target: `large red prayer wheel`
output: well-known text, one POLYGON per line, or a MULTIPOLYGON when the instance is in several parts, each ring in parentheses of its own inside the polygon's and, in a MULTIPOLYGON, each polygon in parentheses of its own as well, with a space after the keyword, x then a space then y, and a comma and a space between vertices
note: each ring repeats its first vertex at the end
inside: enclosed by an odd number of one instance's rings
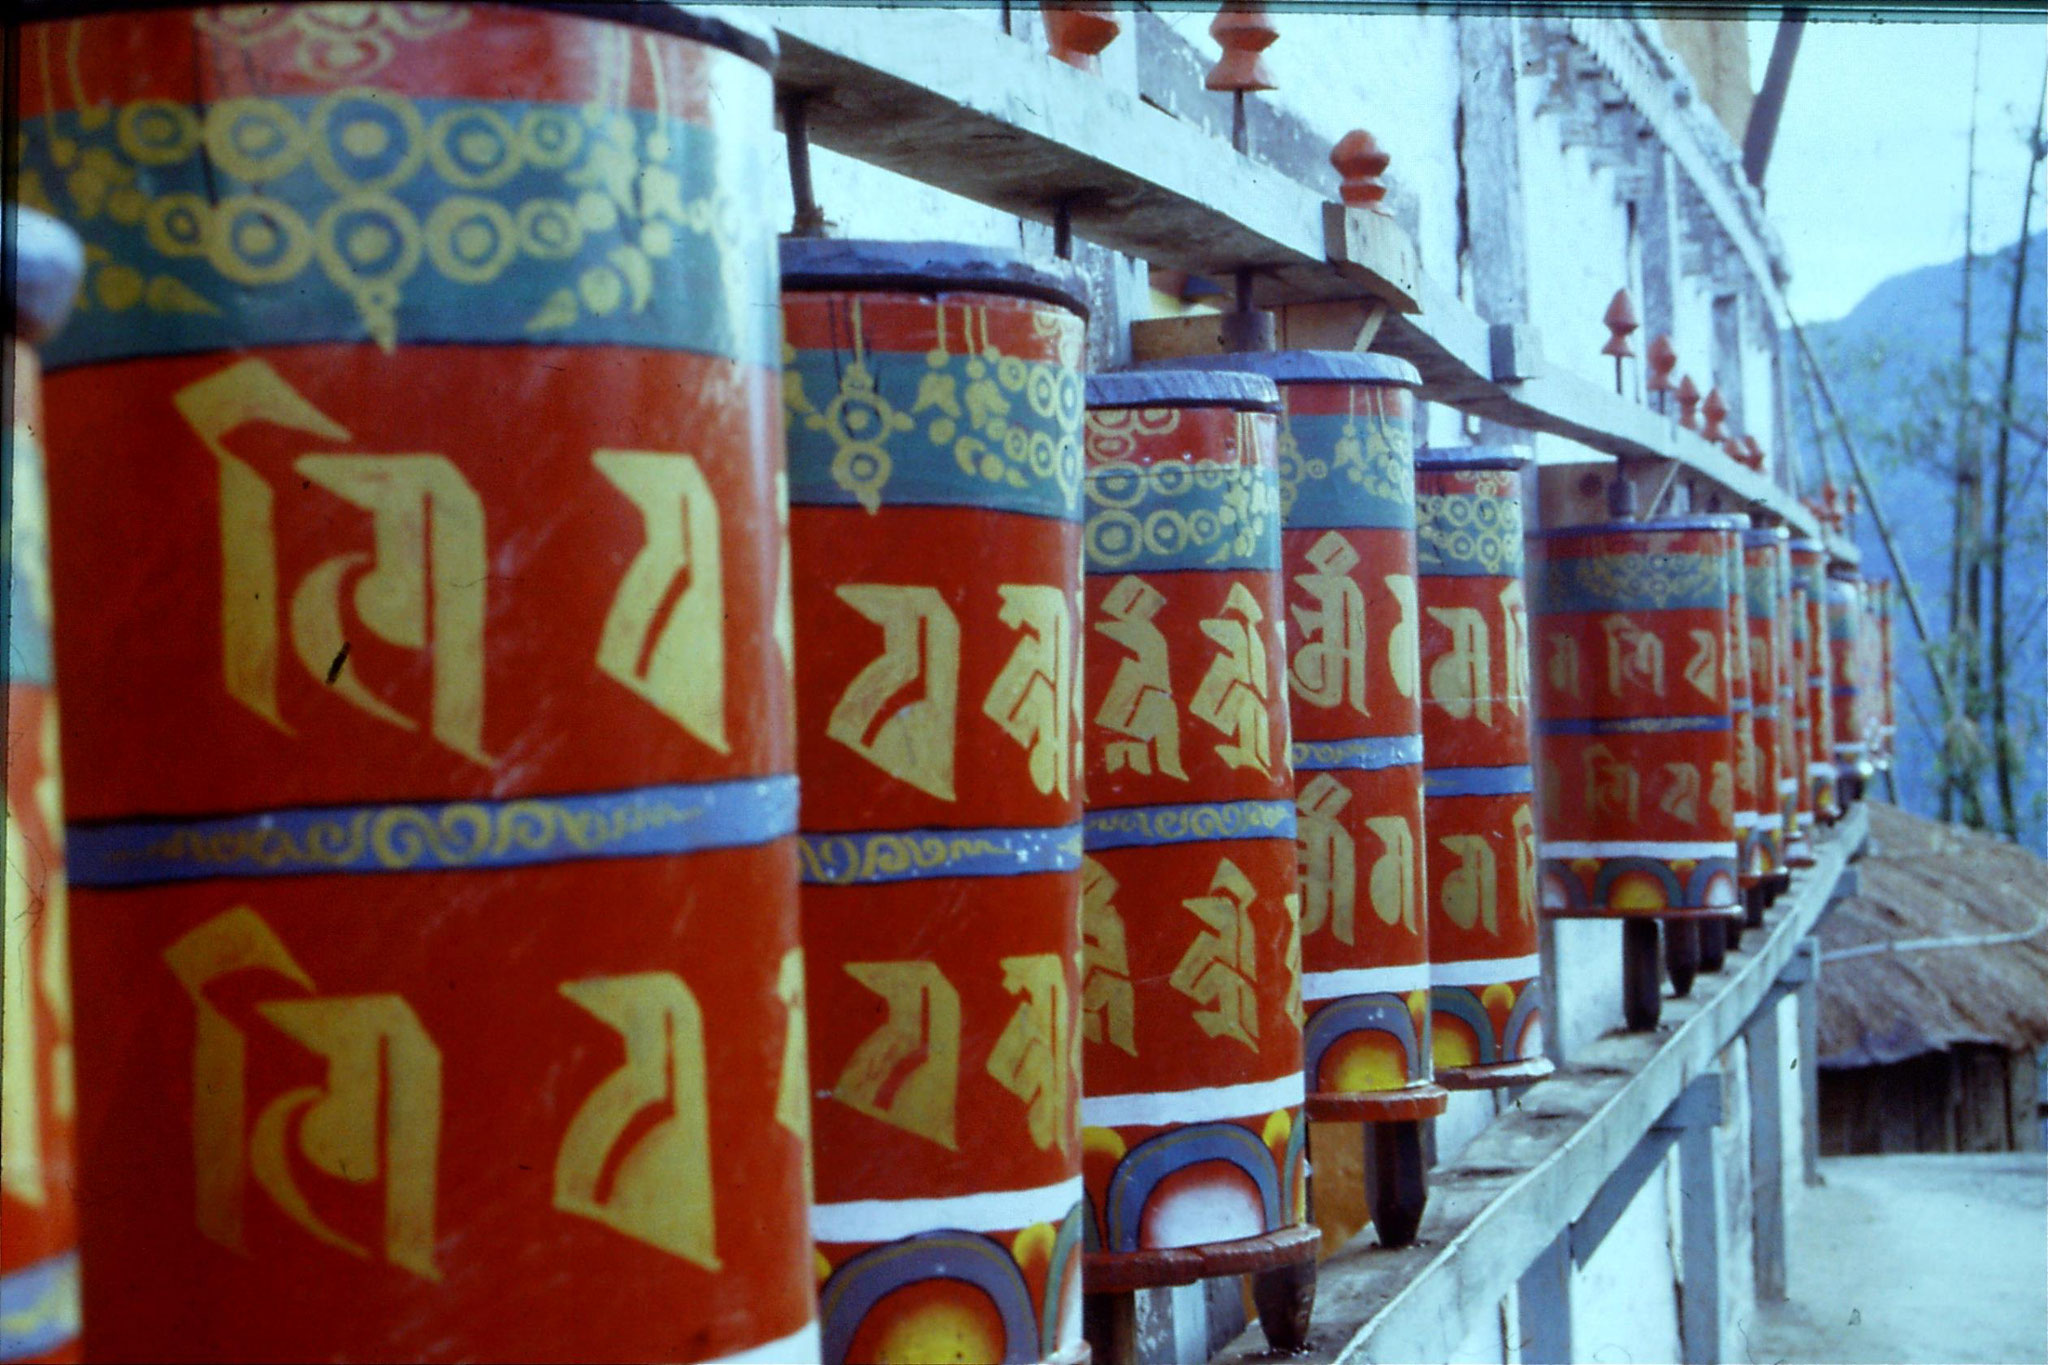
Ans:
POLYGON ((803 845, 803 918, 811 1028, 817 1239, 826 1361, 1079 1359, 1084 1232, 1078 1065, 1085 990, 1081 977, 1081 523, 1084 307, 1072 267, 954 245, 791 240, 783 244, 786 419, 788 426, 803 845))
POLYGON ((1895 660, 1893 626, 1894 587, 1890 579, 1875 580, 1872 607, 1876 634, 1877 684, 1878 694, 1876 708, 1879 738, 1877 765, 1881 771, 1889 771, 1894 757, 1896 727, 1895 722, 1895 660))
POLYGON ((1806 732, 1805 785, 1814 822, 1831 825, 1839 816, 1836 764, 1833 751, 1834 733, 1833 671, 1828 625, 1826 554, 1821 542, 1796 537, 1789 543, 1796 609, 1802 617, 1806 645, 1804 660, 1806 669, 1802 680, 1807 699, 1808 726, 1806 732))
POLYGON ((1734 783, 1735 745, 1728 643, 1730 634, 1729 541, 1738 533, 1733 517, 1694 517, 1561 528, 1536 532, 1530 539, 1535 605, 1542 907, 1550 916, 1685 919, 1725 916, 1739 905, 1734 783))
POLYGON ((1789 532, 1780 557, 1784 572, 1780 596, 1780 609, 1785 625, 1789 697, 1786 708, 1792 722, 1781 732, 1783 769, 1795 787, 1787 825, 1786 860, 1791 869, 1814 866, 1813 833, 1817 827, 1812 785, 1808 775, 1812 743, 1813 697, 1807 680, 1810 674, 1813 644, 1806 604, 1806 579, 1792 565, 1789 532))
POLYGON ((1085 1169, 1092 1215, 1089 1292, 1174 1283, 1313 1257, 1315 1230, 1304 1227, 1303 984, 1285 654, 1274 387, 1255 376, 1172 370, 1090 378, 1086 481, 1088 796, 1083 867, 1085 988, 1085 1169))
POLYGON ((1743 537, 1744 590, 1756 788, 1761 817, 1754 828, 1754 839, 1743 849, 1744 867, 1759 871, 1773 887, 1786 876, 1788 834, 1797 828, 1796 800, 1798 781, 1785 771, 1786 731, 1789 726, 1790 679, 1786 656, 1788 643, 1782 614, 1788 533, 1781 525, 1748 530, 1743 537))
POLYGON ((36 347, 57 329, 71 305, 82 268, 80 244, 73 234, 45 215, 9 203, 1 206, 12 226, 5 283, 10 326, 4 357, 9 412, 8 569, 10 607, 5 630, 6 711, 4 949, 0 1075, 0 1339, 0 1361, 72 1361, 80 1356, 71 980, 56 699, 52 687, 51 624, 40 373, 36 347))
POLYGON ((1759 850, 1764 807, 1756 748, 1745 566, 1743 541, 1751 526, 1747 514, 1724 515, 1733 532, 1725 544, 1730 595, 1725 644, 1725 657, 1735 749, 1734 782, 1735 821, 1738 834, 1738 880, 1746 909, 1748 899, 1759 893, 1770 871, 1759 850))
POLYGON ((1307 1105, 1312 1120, 1409 1123, 1444 1111, 1448 1094, 1433 1080, 1430 1040, 1428 866, 1423 833, 1423 756, 1413 432, 1418 374, 1405 360, 1368 353, 1281 350, 1198 357, 1183 363, 1266 375, 1278 384, 1282 403, 1279 463, 1288 660, 1301 869, 1307 1105))
POLYGON ((1431 449, 1417 456, 1416 487, 1423 729, 1433 1056, 1436 1079, 1450 1089, 1524 1085, 1553 1069, 1543 1054, 1543 1012, 1537 920, 1537 856, 1530 743, 1531 709, 1527 608, 1523 584, 1522 473, 1530 458, 1519 449, 1431 449))
POLYGON ((762 145, 772 134, 771 44, 745 27, 657 4, 574 13, 521 5, 154 7, 29 24, 23 37, 23 178, 84 236, 93 264, 80 314, 49 352, 52 543, 73 897, 86 1352, 96 1359, 799 1359, 817 1350, 806 1219, 802 979, 796 936, 796 787, 786 633, 775 630, 782 553, 775 274, 762 145))
POLYGON ((1870 714, 1870 689, 1866 674, 1865 584, 1850 566, 1835 566, 1828 571, 1826 612, 1834 727, 1832 750, 1838 789, 1845 803, 1863 790, 1875 771, 1872 759, 1874 737, 1870 714))

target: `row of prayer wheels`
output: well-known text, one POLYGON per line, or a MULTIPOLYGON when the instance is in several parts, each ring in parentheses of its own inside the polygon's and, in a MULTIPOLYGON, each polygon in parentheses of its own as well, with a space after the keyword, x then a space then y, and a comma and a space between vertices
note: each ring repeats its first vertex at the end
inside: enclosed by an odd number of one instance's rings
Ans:
MULTIPOLYGON (((1536 914, 1724 919, 1784 868, 1884 731, 1836 726, 1842 678, 1883 658, 1856 597, 1838 650, 1819 550, 1711 518, 1540 534, 1524 589, 1520 453, 1413 450, 1416 372, 1381 355, 1264 351, 1085 377, 1085 303, 1071 267, 964 247, 794 240, 777 245, 757 180, 773 49, 745 25, 651 4, 628 15, 507 6, 70 11, 25 26, 21 195, 85 242, 26 212, 15 300, 7 923, 8 1048, 3 1358, 1083 1359, 1083 1296, 1247 1272, 1271 1339, 1300 1341, 1314 1290, 1305 1147, 1310 1123, 1367 1123, 1381 1240, 1406 1241, 1422 1213, 1420 1125, 1457 1089, 1523 1085, 1545 1073, 1536 914)), ((1873 724, 1872 687, 1839 708, 1873 724)))

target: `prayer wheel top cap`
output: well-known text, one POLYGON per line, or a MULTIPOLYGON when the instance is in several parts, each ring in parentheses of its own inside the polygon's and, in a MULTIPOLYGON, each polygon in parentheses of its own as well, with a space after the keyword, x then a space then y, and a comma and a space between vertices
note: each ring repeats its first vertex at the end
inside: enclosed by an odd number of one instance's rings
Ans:
MULTIPOLYGON (((608 21, 652 29, 723 48, 772 71, 777 64, 778 48, 772 27, 730 5, 686 6, 663 0, 505 0, 514 5, 569 13, 581 18, 608 21)), ((189 0, 21 0, 18 17, 27 21, 66 19, 98 14, 167 8, 193 8, 189 0)))
POLYGON ((1248 372, 1265 376, 1279 384, 1310 383, 1365 383, 1419 387, 1422 381, 1418 370, 1404 359, 1376 353, 1330 350, 1281 350, 1273 351, 1247 351, 1180 357, 1169 361, 1149 362, 1143 368, 1183 368, 1248 372))
POLYGON ((1416 452, 1415 465, 1418 470, 1520 471, 1533 463, 1533 456, 1527 447, 1513 446, 1428 447, 1416 452))
POLYGON ((1086 383, 1086 405, 1091 409, 1194 407, 1229 407, 1246 411, 1278 412, 1280 407, 1278 387, 1266 377, 1241 371, 1178 369, 1162 369, 1149 371, 1128 371, 1088 376, 1086 383))
POLYGON ((1792 536, 1789 541, 1789 548, 1796 552, 1812 554, 1820 554, 1825 549, 1821 542, 1802 536, 1792 536))
POLYGON ((9 202, 5 210, 15 215, 12 248, 16 256, 16 268, 7 282, 9 311, 15 333, 31 343, 38 343, 56 331, 69 313, 84 269, 81 242, 65 225, 42 213, 9 202))
POLYGON ((1733 514, 1712 514, 1641 521, 1625 519, 1592 524, 1549 528, 1528 532, 1527 539, 1548 539, 1633 532, 1737 531, 1747 528, 1747 517, 1733 514))
POLYGON ((1744 534, 1744 546, 1764 546, 1783 542, 1788 540, 1790 536, 1789 530, 1780 524, 1753 528, 1744 534))
POLYGON ((970 291, 1032 298, 1062 306, 1085 318, 1089 312, 1081 274, 1066 260, 1032 258, 1004 249, 935 241, 887 241, 786 237, 781 240, 781 272, 784 291, 825 291, 894 290, 919 293, 970 291))

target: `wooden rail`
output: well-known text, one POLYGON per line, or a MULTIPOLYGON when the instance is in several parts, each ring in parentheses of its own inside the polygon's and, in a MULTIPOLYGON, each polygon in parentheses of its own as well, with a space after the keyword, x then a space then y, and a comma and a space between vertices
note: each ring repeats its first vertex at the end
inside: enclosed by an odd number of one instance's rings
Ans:
MULTIPOLYGON (((1564 1231, 1586 1214, 1607 1181, 1695 1077, 1714 1068, 1719 1054, 1767 1001, 1807 935, 1835 898, 1842 875, 1868 838, 1868 810, 1859 804, 1818 844, 1816 865, 1794 875, 1792 887, 1718 975, 1701 975, 1689 999, 1664 1001, 1662 1029, 1651 1034, 1610 1033, 1584 1049, 1582 1057, 1528 1090, 1521 1101, 1472 1141, 1456 1161, 1431 1173, 1431 1201, 1416 1244, 1396 1251, 1379 1248, 1368 1231, 1321 1266, 1314 1323, 1304 1361, 1449 1360, 1471 1319, 1471 1305, 1497 1303, 1564 1231)), ((1216 1365, 1271 1360, 1256 1325, 1215 1358, 1216 1365)))
POLYGON ((1340 205, 1206 132, 984 23, 920 8, 912 22, 888 23, 870 10, 821 6, 774 11, 783 50, 777 81, 785 93, 803 97, 811 136, 818 144, 1013 214, 1048 222, 1064 211, 1074 233, 1127 255, 1190 273, 1229 278, 1240 266, 1254 268, 1261 305, 1346 301, 1387 309, 1374 348, 1412 361, 1425 378, 1422 397, 1515 427, 1565 437, 1606 455, 1674 461, 1807 535, 1819 527, 1791 494, 1665 418, 1532 355, 1533 333, 1493 327, 1421 268, 1414 242, 1389 218, 1340 205))

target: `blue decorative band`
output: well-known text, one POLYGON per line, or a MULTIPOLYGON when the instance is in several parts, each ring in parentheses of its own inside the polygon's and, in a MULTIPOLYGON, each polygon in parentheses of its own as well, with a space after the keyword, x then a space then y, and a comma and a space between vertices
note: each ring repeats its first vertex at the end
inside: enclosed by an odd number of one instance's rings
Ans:
POLYGON ((1426 797, 1489 796, 1525 794, 1533 791, 1533 772, 1529 765, 1516 766, 1451 768, 1427 770, 1424 775, 1426 797))
POLYGON ((24 120, 21 197, 61 219, 83 238, 92 268, 77 311, 45 352, 49 368, 140 357, 311 343, 611 345, 690 351, 772 366, 778 354, 776 258, 758 139, 727 131, 767 116, 771 82, 752 65, 708 64, 717 130, 648 110, 526 102, 415 98, 385 89, 346 88, 321 96, 232 97, 196 107, 160 98, 24 120))
POLYGON ((1729 593, 1728 560, 1711 552, 1616 553, 1567 558, 1538 553, 1534 565, 1534 609, 1540 614, 1687 609, 1726 609, 1729 593))
POLYGON ((1087 811, 1084 820, 1084 847, 1091 850, 1223 840, 1296 837, 1296 808, 1293 801, 1241 801, 1087 811))
POLYGON ((803 881, 820 885, 841 885, 952 877, 1002 877, 1051 872, 1071 872, 1079 869, 1083 845, 1080 824, 1048 828, 932 829, 843 833, 807 833, 799 836, 803 881))
POLYGON ((1857 685, 1838 685, 1833 688, 1833 696, 1840 698, 1853 698, 1859 695, 1860 689, 1857 685))
POLYGON ((1289 529, 1376 528, 1412 531, 1415 526, 1415 509, 1412 422, 1407 419, 1364 414, 1354 416, 1289 414, 1283 421, 1279 452, 1280 499, 1284 523, 1289 529))
POLYGON ((1372 770, 1408 765, 1419 765, 1423 760, 1423 743, 1420 735, 1359 738, 1337 741, 1319 741, 1297 740, 1292 743, 1292 764, 1297 771, 1372 770))
POLYGON ((1520 577, 1523 563, 1523 527, 1519 474, 1503 471, 1487 471, 1464 475, 1476 486, 1470 491, 1417 492, 1418 573, 1425 577, 1520 577))
POLYGON ((1725 731, 1734 728, 1730 715, 1598 719, 1568 718, 1538 720, 1539 733, 1547 735, 1573 735, 1628 734, 1725 731))
POLYGON ((0 1278, 0 1362, 45 1355, 80 1336, 79 1260, 75 1250, 36 1262, 0 1278))
POLYGON ((1280 563, 1278 485, 1271 467, 1214 461, 1169 462, 1147 465, 1092 461, 1086 475, 1086 566, 1089 573, 1145 572, 1201 569, 1275 571, 1280 563))
POLYGON ((1756 706, 1752 708, 1753 718, 1759 720, 1777 720, 1780 714, 1779 708, 1775 705, 1768 706, 1756 706))
MULTIPOLYGON (((792 350, 785 355, 784 393, 791 503, 795 505, 956 506, 1079 521, 1081 514, 1083 380, 1077 368, 985 352, 964 355, 941 350, 910 352, 849 350, 792 350)), ((1047 313, 1081 327, 1079 318, 1047 307, 1047 313)), ((855 337, 856 312, 847 321, 849 346, 855 337)))
POLYGON ((110 887, 192 879, 334 873, 497 869, 592 859, 670 855, 761 844, 796 832, 797 778, 781 776, 687 785, 665 785, 609 793, 505 800, 290 809, 215 819, 137 821, 69 826, 66 834, 69 878, 74 885, 110 887))

